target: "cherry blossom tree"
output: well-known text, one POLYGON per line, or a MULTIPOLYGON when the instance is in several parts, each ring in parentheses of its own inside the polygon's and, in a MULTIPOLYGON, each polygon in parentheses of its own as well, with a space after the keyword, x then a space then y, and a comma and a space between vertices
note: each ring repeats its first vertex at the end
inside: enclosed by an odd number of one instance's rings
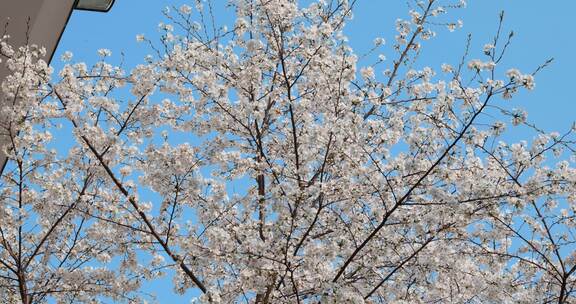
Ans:
MULTIPOLYGON (((148 44, 154 54, 128 72, 108 62, 111 51, 100 49, 101 60, 92 66, 73 62, 69 53, 62 58, 68 62, 57 75, 39 58, 41 47, 10 48, 8 36, 0 40, 2 59, 14 74, 2 82, 2 96, 11 106, 3 108, 2 134, 10 139, 4 150, 9 157, 0 188, 0 294, 7 303, 42 303, 52 299, 65 303, 138 302, 149 298, 141 283, 147 280, 172 279, 175 293, 197 288, 199 302, 216 303, 537 303, 573 303, 576 299, 575 209, 576 205, 573 128, 563 134, 546 132, 529 122, 524 111, 508 108, 506 102, 520 90, 534 89, 534 77, 550 60, 528 72, 501 68, 513 35, 504 33, 502 13, 494 37, 479 51, 483 59, 471 59, 470 38, 463 47, 463 58, 434 70, 417 62, 426 40, 462 25, 447 12, 465 7, 465 2, 427 0, 410 2, 410 19, 397 21, 393 59, 364 66, 342 33, 354 10, 355 0, 294 1, 290 0, 230 0, 237 19, 231 28, 214 23, 213 2, 201 1, 164 11, 167 21, 160 24, 163 34, 159 43, 139 35, 136 40, 148 44), (506 124, 531 129, 535 137, 529 141, 505 142, 506 124), (63 151, 55 146, 58 136, 71 137, 71 146, 63 151)), ((385 40, 377 37, 373 52, 379 51, 385 40)))

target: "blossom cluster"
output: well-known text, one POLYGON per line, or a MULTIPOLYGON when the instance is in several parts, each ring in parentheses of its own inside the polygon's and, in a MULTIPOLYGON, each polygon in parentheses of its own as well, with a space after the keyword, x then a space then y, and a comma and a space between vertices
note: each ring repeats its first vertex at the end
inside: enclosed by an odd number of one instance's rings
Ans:
MULTIPOLYGON (((352 16, 354 0, 314 1, 306 6, 292 0, 230 0, 237 18, 233 29, 191 22, 194 15, 209 16, 212 3, 199 0, 166 13, 167 21, 161 24, 160 54, 127 71, 110 63, 112 52, 101 48, 99 61, 92 66, 74 62, 71 52, 64 55, 65 66, 56 76, 40 58, 44 50, 31 46, 14 50, 6 37, 0 40, 0 57, 13 74, 2 82, 2 98, 11 105, 2 109, 2 147, 9 160, 0 180, 0 297, 12 302, 42 303, 47 301, 97 303, 106 299, 132 303, 149 300, 143 282, 170 277, 175 293, 196 289, 202 294, 195 301, 206 303, 481 303, 574 302, 576 285, 576 256, 573 252, 576 204, 576 168, 566 155, 574 153, 572 129, 563 134, 544 132, 529 122, 525 110, 508 108, 506 100, 522 89, 534 89, 534 76, 515 69, 504 70, 500 55, 509 43, 489 43, 480 51, 488 60, 468 59, 434 68, 415 65, 423 41, 433 38, 439 27, 454 30, 461 22, 442 19, 450 11, 466 4, 436 0, 414 1, 407 20, 397 20, 397 35, 387 67, 363 66, 342 32, 352 16), (533 141, 505 142, 506 125, 503 121, 535 131, 533 141), (70 147, 58 147, 58 136, 70 137, 70 147)), ((375 38, 376 48, 384 45, 384 38, 375 38)), ((137 41, 153 43, 140 34, 137 41)))

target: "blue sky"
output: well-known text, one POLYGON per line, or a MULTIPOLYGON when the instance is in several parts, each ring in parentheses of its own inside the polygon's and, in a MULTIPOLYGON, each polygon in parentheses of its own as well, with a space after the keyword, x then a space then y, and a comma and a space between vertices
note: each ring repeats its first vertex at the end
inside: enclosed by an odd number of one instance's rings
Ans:
MULTIPOLYGON (((423 52, 420 59, 421 66, 425 64, 439 70, 442 63, 457 64, 462 54, 468 32, 473 34, 471 58, 481 58, 483 45, 489 42, 497 27, 498 13, 504 9, 506 16, 504 31, 514 30, 515 36, 500 72, 514 66, 525 72, 530 72, 550 57, 555 57, 554 63, 537 76, 535 91, 519 94, 511 101, 506 101, 508 108, 525 108, 528 112, 528 120, 537 124, 545 130, 562 132, 569 128, 575 119, 576 105, 571 91, 576 70, 576 62, 573 26, 570 25, 576 8, 576 1, 528 1, 496 0, 470 0, 466 9, 453 12, 450 16, 464 21, 464 27, 453 33, 444 28, 439 28, 437 37, 423 45, 423 52)), ((56 68, 62 66, 59 57, 65 51, 74 52, 74 61, 94 62, 97 58, 97 49, 107 48, 113 51, 113 61, 119 62, 120 54, 124 53, 126 66, 131 67, 143 61, 143 57, 150 51, 145 45, 136 43, 135 36, 142 33, 149 37, 158 36, 157 24, 164 20, 161 11, 165 6, 187 3, 181 0, 116 0, 114 7, 107 14, 81 11, 74 11, 52 62, 56 68)), ((354 19, 350 22, 346 32, 353 47, 361 54, 370 49, 374 38, 383 37, 391 44, 395 34, 394 25, 397 18, 407 18, 408 9, 404 0, 359 0, 354 19)), ((187 303, 196 292, 190 292, 183 296, 174 296, 171 291, 171 280, 166 278, 164 282, 150 284, 149 291, 156 294, 160 303, 187 303)), ((520 131, 511 132, 511 140, 530 139, 533 134, 520 131)), ((217 10, 216 14, 221 22, 231 24, 230 13, 217 10)), ((389 65, 395 56, 392 52, 385 52, 389 65)), ((214 0, 221 5, 226 0, 214 0)))

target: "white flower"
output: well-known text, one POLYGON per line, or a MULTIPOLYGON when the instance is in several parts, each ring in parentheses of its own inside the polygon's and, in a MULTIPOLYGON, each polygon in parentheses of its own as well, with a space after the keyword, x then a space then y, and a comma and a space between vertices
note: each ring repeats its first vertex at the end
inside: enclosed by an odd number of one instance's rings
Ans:
POLYGON ((493 48, 494 50, 495 46, 492 44, 485 44, 483 48, 484 53, 487 55, 489 55, 491 52, 493 48))
POLYGON ((106 57, 110 57, 112 54, 110 50, 108 49, 99 49, 98 51, 98 55, 103 58, 106 57))
POLYGON ((534 77, 532 75, 528 74, 522 76, 522 83, 525 88, 529 90, 530 90, 534 89, 535 85, 534 77))
POLYGON ((154 255, 151 261, 151 266, 156 267, 160 266, 164 264, 165 258, 160 254, 154 254, 154 255))
POLYGON ((246 44, 246 49, 250 52, 255 52, 261 48, 262 44, 263 43, 259 40, 255 39, 250 39, 246 44))
POLYGON ((192 10, 192 7, 188 5, 184 4, 180 6, 179 11, 183 14, 187 15, 191 14, 192 10))
POLYGON ((454 71, 453 67, 451 65, 444 63, 441 66, 441 70, 446 73, 449 73, 454 71))
POLYGON ((376 38, 375 38, 373 42, 375 46, 380 46, 385 44, 385 39, 380 37, 376 38))
POLYGON ((72 59, 73 55, 73 53, 69 51, 66 51, 62 54, 61 59, 64 62, 68 62, 72 59))
POLYGON ((322 34, 325 35, 329 35, 333 30, 332 26, 328 23, 323 23, 320 27, 319 29, 322 34))
POLYGON ((522 75, 520 71, 516 69, 510 69, 506 72, 506 76, 512 80, 512 81, 516 81, 521 79, 522 77, 522 75))
POLYGON ((418 12, 414 10, 412 10, 408 13, 410 14, 412 19, 411 18, 412 23, 417 24, 419 24, 421 19, 421 14, 418 12))
POLYGON ((360 72, 363 79, 364 78, 366 80, 370 80, 374 78, 375 76, 374 69, 371 67, 363 67, 360 72))
POLYGON ((127 176, 131 174, 132 170, 133 169, 129 166, 125 166, 120 169, 120 174, 123 176, 127 176))
POLYGON ((492 131, 494 136, 498 136, 502 134, 504 131, 506 126, 504 122, 498 121, 496 121, 492 126, 492 131))
POLYGON ((525 110, 519 109, 513 109, 512 112, 512 122, 514 126, 516 126, 525 122, 527 118, 527 113, 525 110))
POLYGON ((492 70, 495 68, 496 64, 496 63, 492 61, 484 62, 478 59, 474 59, 474 60, 469 61, 468 66, 469 69, 480 71, 488 70, 492 70))

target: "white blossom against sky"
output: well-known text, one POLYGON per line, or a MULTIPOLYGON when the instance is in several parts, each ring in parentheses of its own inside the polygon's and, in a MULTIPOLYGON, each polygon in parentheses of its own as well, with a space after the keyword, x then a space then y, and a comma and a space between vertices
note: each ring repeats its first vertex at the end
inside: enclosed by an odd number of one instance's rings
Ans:
MULTIPOLYGON (((423 43, 418 68, 429 66, 440 72, 442 64, 458 62, 464 50, 468 33, 472 33, 471 58, 481 58, 483 48, 490 41, 498 25, 499 11, 505 11, 504 31, 514 30, 515 35, 504 62, 503 71, 513 67, 523 71, 529 71, 553 56, 555 61, 538 75, 536 87, 531 92, 521 91, 507 104, 507 108, 514 109, 522 114, 524 110, 528 113, 527 119, 548 132, 556 131, 561 132, 568 128, 576 118, 576 102, 572 94, 576 65, 573 14, 576 9, 576 1, 519 1, 469 0, 466 9, 450 11, 451 18, 462 20, 463 26, 456 24, 454 32, 450 26, 437 30, 437 37, 423 43)), ((154 40, 159 37, 158 24, 167 21, 162 12, 166 6, 178 8, 187 1, 153 0, 117 0, 110 13, 103 14, 74 11, 52 62, 57 71, 63 64, 59 58, 72 56, 73 60, 94 62, 102 56, 112 55, 110 61, 117 65, 123 61, 127 69, 141 63, 151 51, 146 45, 137 41, 144 38, 154 40)), ((384 65, 389 64, 396 54, 391 50, 396 32, 396 18, 410 18, 405 0, 362 0, 357 3, 353 20, 349 21, 345 33, 355 51, 359 55, 369 51, 375 44, 383 44, 377 51, 360 60, 360 64, 369 64, 378 60, 384 60, 384 65)), ((171 280, 159 280, 148 284, 147 291, 155 293, 162 303, 183 303, 199 293, 195 288, 178 297, 171 290, 171 280)), ((233 13, 216 4, 215 13, 218 22, 233 24, 233 13)), ((506 138, 513 142, 533 135, 527 129, 519 128, 507 133, 506 138)), ((362 72, 366 78, 374 77, 381 78, 381 74, 372 75, 369 69, 362 72)), ((69 143, 62 139, 59 146, 63 150, 69 143)), ((177 142, 192 140, 185 138, 171 139, 177 142)), ((219 4, 225 1, 215 0, 219 4)))

